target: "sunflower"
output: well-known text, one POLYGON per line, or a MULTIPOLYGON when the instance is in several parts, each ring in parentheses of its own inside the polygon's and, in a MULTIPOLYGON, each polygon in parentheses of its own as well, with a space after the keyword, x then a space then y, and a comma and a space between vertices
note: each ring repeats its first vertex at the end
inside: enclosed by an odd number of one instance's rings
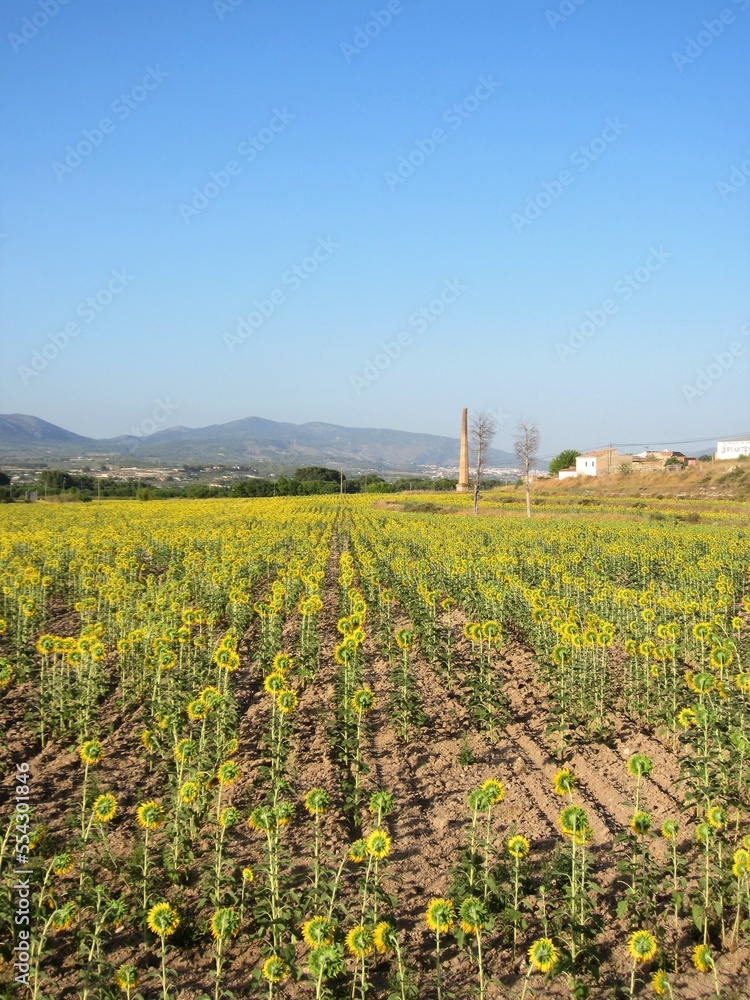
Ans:
POLYGON ((160 826, 164 819, 164 811, 160 804, 151 799, 139 805, 136 811, 136 816, 138 824, 143 828, 149 830, 155 830, 160 826))
POLYGON ((199 721, 205 718, 209 711, 207 704, 202 699, 198 698, 189 702, 186 708, 188 718, 192 721, 199 721))
POLYGON ((198 781, 188 780, 181 785, 178 794, 180 801, 185 804, 190 804, 196 799, 199 789, 198 781))
POLYGON ((459 918, 462 930, 467 934, 479 934, 485 927, 488 917, 486 908, 482 901, 472 897, 470 897, 462 901, 459 910, 459 918))
POLYGON ((96 822, 102 824, 110 822, 117 813, 118 805, 114 795, 110 793, 105 793, 97 797, 94 802, 92 808, 92 816, 96 822))
POLYGON ((173 749, 173 755, 176 762, 181 763, 190 761, 194 754, 196 749, 196 744, 194 740, 189 738, 183 738, 176 743, 173 749))
POLYGON ((487 778, 480 787, 487 796, 491 805, 499 804, 505 797, 505 788, 500 780, 493 778, 487 778))
POLYGON ((639 810, 633 814, 630 825, 632 830, 639 836, 646 836, 650 831, 652 823, 650 815, 646 811, 639 810))
POLYGON ((553 781, 553 789, 556 794, 561 796, 566 795, 571 795, 578 784, 576 776, 567 768, 561 768, 555 775, 553 781))
POLYGON ((271 808, 264 806, 260 806, 253 809, 248 818, 248 822, 253 829, 260 832, 266 832, 276 828, 276 817, 274 812, 271 808))
POLYGON ((703 944, 698 944, 694 949, 692 955, 693 966, 700 972, 705 973, 711 971, 714 967, 714 961, 710 946, 703 944))
POLYGON ((387 815, 393 810, 394 802, 393 797, 390 793, 380 790, 372 793, 370 797, 368 805, 370 811, 377 814, 381 817, 387 815))
POLYGON ((635 753, 629 759, 627 763, 627 769, 632 776, 638 779, 650 774, 653 768, 653 762, 649 757, 641 753, 635 753))
POLYGON ((381 921, 375 927, 373 933, 373 942, 376 950, 381 954, 385 954, 390 950, 394 948, 397 942, 396 928, 390 922, 386 921, 381 921))
POLYGON ((238 912, 230 907, 216 909, 211 920, 211 933, 215 940, 225 940, 230 937, 234 937, 238 933, 240 926, 240 917, 238 912))
POLYGON ((359 714, 364 714, 370 711, 374 708, 376 701, 375 695, 369 687, 364 686, 356 691, 355 691, 351 699, 351 705, 359 714))
POLYGON ((262 975, 265 980, 272 984, 279 984, 285 980, 289 974, 289 969, 286 963, 279 957, 275 955, 266 959, 262 967, 262 975))
POLYGON ((230 760, 222 763, 217 770, 217 780, 222 787, 233 783, 240 777, 240 769, 236 762, 230 760))
POLYGON ((253 882, 255 877, 252 868, 248 867, 244 867, 241 872, 242 879, 244 883, 249 883, 253 882))
POLYGON ((543 973, 549 972, 557 963, 559 956, 554 944, 551 939, 545 937, 534 942, 528 950, 528 957, 532 967, 543 973))
POLYGON ((161 902, 152 906, 147 915, 147 923, 150 930, 159 937, 164 938, 172 935, 179 925, 180 921, 178 914, 168 902, 161 902))
POLYGON ((736 675, 734 679, 736 687, 743 693, 750 693, 750 672, 741 672, 736 675))
POLYGON ((510 856, 516 860, 520 860, 524 858, 528 855, 530 848, 529 841, 523 835, 517 834, 509 839, 506 846, 507 851, 510 856))
POLYGON ((743 847, 734 852, 732 870, 733 875, 738 879, 747 876, 750 872, 750 852, 743 847))
POLYGON ((571 805, 563 809, 559 817, 559 821, 562 832, 567 836, 575 839, 577 843, 585 843, 591 836, 592 832, 588 820, 587 813, 580 807, 571 805))
POLYGON ((367 846, 365 840, 361 839, 357 839, 351 846, 348 853, 348 856, 350 860, 356 863, 361 863, 367 854, 367 846))
POLYGON ((661 827, 661 834, 665 839, 674 840, 676 839, 679 828, 677 822, 673 820, 666 820, 661 827))
POLYGON ((139 981, 138 970, 134 965, 124 964, 119 966, 115 973, 115 983, 124 991, 128 991, 136 988, 139 981))
POLYGON ((59 877, 68 873, 71 869, 73 865, 73 860, 70 852, 64 852, 54 857, 52 863, 52 870, 55 875, 59 877))
POLYGON ((321 816, 330 806, 330 796, 324 789, 316 788, 307 793, 304 802, 305 808, 310 815, 315 816, 321 816))
POLYGON ((229 806, 221 810, 218 818, 219 826, 225 830, 230 829, 236 825, 239 822, 240 816, 239 810, 233 806, 229 806))
POLYGON ((696 715, 695 710, 689 707, 685 707, 677 714, 677 721, 680 726, 685 729, 689 728, 695 725, 696 721, 696 715))
POLYGON ((298 704, 298 698, 296 692, 291 689, 286 689, 279 692, 276 696, 276 705, 279 711, 283 714, 288 714, 295 710, 298 704))
POLYGON ((664 969, 660 969, 655 972, 652 978, 651 983, 652 989, 655 995, 662 996, 666 993, 669 985, 667 975, 664 969))
POLYGON ((372 949, 374 945, 373 933, 363 925, 359 924, 350 929, 346 936, 346 947, 353 956, 357 958, 361 958, 368 954, 372 949))
POLYGON ((438 934, 444 934, 449 932, 454 925, 456 916, 453 905, 450 900, 443 898, 435 898, 428 904, 425 914, 425 919, 428 926, 431 930, 438 934))
POLYGON ((104 752, 102 745, 98 739, 92 739, 84 742, 78 749, 78 754, 83 764, 87 766, 98 764, 102 759, 104 752))
POLYGON ((293 664, 293 659, 288 653, 282 652, 278 652, 274 657, 272 664, 273 671, 275 671, 282 674, 292 668, 293 664))
POLYGON ((283 674, 274 670, 266 676, 263 686, 266 693, 275 697, 277 695, 286 688, 286 680, 283 674))
POLYGON ((50 919, 51 926, 56 931, 60 931, 65 930, 71 926, 75 918, 76 912, 76 904, 73 902, 68 902, 63 906, 55 910, 50 919))
POLYGON ((628 949, 631 956, 635 962, 640 963, 649 961, 655 956, 657 949, 657 944, 655 939, 650 932, 643 930, 636 930, 630 937, 628 943, 628 949))
POLYGON ((710 826, 715 829, 722 829, 726 824, 727 817, 726 810, 720 806, 713 806, 708 809, 706 817, 710 826))
POLYGON ((326 946, 333 942, 335 930, 333 923, 326 916, 316 915, 304 923, 302 928, 303 938, 310 948, 314 949, 326 946))
POLYGON ((391 847, 391 839, 388 833, 384 830, 379 828, 374 828, 366 838, 365 843, 368 855, 380 861, 389 855, 391 847))

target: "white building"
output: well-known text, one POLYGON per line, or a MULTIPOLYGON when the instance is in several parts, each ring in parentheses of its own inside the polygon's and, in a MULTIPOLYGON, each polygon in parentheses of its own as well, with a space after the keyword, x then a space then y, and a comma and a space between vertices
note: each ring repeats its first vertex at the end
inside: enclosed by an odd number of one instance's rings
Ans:
POLYGON ((589 452, 576 457, 576 476, 600 476, 616 472, 622 460, 616 448, 607 448, 589 452))
POLYGON ((558 478, 562 480, 563 479, 574 478, 578 476, 578 473, 575 466, 573 466, 560 470, 558 474, 558 478))
POLYGON ((750 437, 733 439, 725 441, 719 441, 717 445, 717 450, 714 457, 718 460, 726 460, 735 459, 744 456, 750 456, 750 437))

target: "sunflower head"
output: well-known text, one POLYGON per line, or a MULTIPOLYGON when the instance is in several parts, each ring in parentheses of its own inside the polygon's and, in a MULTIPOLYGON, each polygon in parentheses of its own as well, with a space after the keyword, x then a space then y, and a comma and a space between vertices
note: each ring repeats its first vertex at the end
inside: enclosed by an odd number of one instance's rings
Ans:
POLYGON ((295 691, 291 689, 286 689, 279 692, 276 696, 276 706, 282 714, 288 714, 295 710, 298 704, 298 697, 295 691))
POLYGON ((211 920, 211 932, 214 939, 223 941, 235 936, 238 932, 240 927, 240 916, 238 912, 231 907, 220 908, 215 911, 211 920))
POLYGON ((726 825, 727 817, 726 810, 722 807, 717 805, 709 808, 705 817, 712 828, 717 830, 721 829, 726 825))
POLYGON ((393 810, 394 802, 392 794, 380 790, 372 793, 368 803, 370 811, 382 817, 389 814, 393 810))
POLYGON ((161 902, 152 906, 147 915, 147 923, 150 930, 159 937, 165 938, 172 935, 179 925, 180 921, 178 914, 168 902, 161 902))
POLYGON ((265 980, 272 984, 279 984, 285 980, 289 974, 289 969, 286 963, 279 957, 274 955, 266 959, 262 967, 262 975, 265 980))
POLYGON ((714 966, 714 961, 710 946, 703 944, 698 944, 694 949, 692 955, 693 964, 696 969, 702 973, 706 973, 712 970, 714 966))
POLYGON ((452 928, 455 922, 456 915, 452 902, 444 898, 433 898, 427 907, 425 914, 425 919, 428 926, 431 930, 437 934, 444 934, 449 932, 452 928))
POLYGON ((78 754, 83 764, 87 766, 99 764, 104 754, 103 746, 98 739, 92 739, 84 742, 78 749, 78 754))
POLYGON ((185 804, 189 804, 195 801, 198 794, 199 788, 198 782, 192 780, 188 780, 181 785, 178 794, 180 801, 185 804))
POLYGON ((655 971, 651 981, 651 986, 653 991, 656 996, 662 996, 666 994, 669 985, 666 971, 662 969, 655 971))
POLYGON ((732 872, 735 877, 739 879, 747 876, 750 872, 750 852, 744 848, 740 848, 734 852, 733 859, 732 872))
POLYGON ((273 671, 266 676, 263 686, 267 694, 276 697, 282 691, 286 689, 286 680, 283 674, 277 671, 273 671))
POLYGON ((310 815, 315 816, 319 816, 326 812, 330 805, 330 796, 324 789, 316 788, 307 793, 304 802, 305 808, 310 815))
POLYGON ((627 768, 630 774, 637 779, 639 779, 650 774, 653 768, 653 762, 649 757, 641 753, 636 753, 631 756, 627 763, 627 768))
POLYGON ((118 987, 123 991, 131 990, 136 988, 139 981, 138 970, 134 965, 124 964, 118 967, 115 973, 115 981, 118 987))
POLYGON ((149 830, 155 830, 160 826, 164 819, 164 811, 160 804, 151 799, 139 805, 136 811, 136 816, 138 824, 143 828, 149 830))
POLYGON ((52 861, 52 870, 55 875, 60 877, 68 873, 71 869, 73 865, 73 861, 71 853, 67 851, 55 856, 52 861))
POLYGON ((530 848, 529 841, 523 835, 517 834, 509 838, 506 847, 507 851, 510 856, 516 860, 521 860, 528 855, 530 848))
POLYGON ((675 840, 677 836, 679 827, 676 821, 669 819, 662 824, 661 833, 664 838, 670 840, 675 840))
POLYGON ((628 943, 628 949, 631 956, 635 962, 640 963, 649 961, 655 956, 657 949, 657 944, 655 938, 649 931, 643 930, 636 930, 630 937, 628 943))
POLYGON ((361 714, 365 714, 374 708, 376 700, 375 695, 369 687, 364 686, 356 691, 355 691, 351 699, 351 704, 355 711, 361 714))
POLYGON ((562 810, 559 819, 561 829, 564 834, 579 843, 586 843, 591 837, 592 833, 586 812, 580 807, 574 805, 570 805, 562 810))
POLYGON ((221 786, 230 785, 240 777, 240 769, 234 760, 229 760, 222 763, 217 770, 217 780, 221 786))
POLYGON ((535 941, 528 950, 528 955, 529 961, 532 967, 543 973, 549 972, 557 963, 559 956, 557 949, 551 939, 545 937, 535 941))
POLYGON ((335 977, 341 974, 345 968, 345 958, 341 945, 331 944, 310 950, 308 957, 308 965, 311 977, 315 980, 335 977))
POLYGON ((335 929, 333 924, 326 916, 316 915, 304 923, 302 928, 303 938, 310 948, 315 949, 329 945, 333 943, 335 929))
POLYGON ((389 855, 391 847, 391 839, 388 833, 384 830, 380 828, 374 828, 366 838, 365 843, 368 855, 380 861, 389 855))
POLYGON ((637 836, 646 836, 650 831, 652 823, 650 815, 647 812, 639 810, 633 814, 631 821, 631 828, 637 836))
POLYGON ((118 805, 114 795, 110 793, 105 793, 97 797, 94 802, 92 808, 92 815, 95 822, 102 824, 110 822, 117 813, 118 805))
POLYGON ((684 707, 677 715, 677 721, 681 728, 686 729, 690 728, 696 724, 696 714, 694 709, 690 707, 684 707))
POLYGON ((346 936, 346 946, 350 953, 356 958, 360 958, 368 954, 374 946, 373 933, 361 923, 352 927, 346 936))
POLYGON ((380 921, 373 930, 373 942, 376 950, 381 954, 385 954, 394 948, 397 943, 397 933, 395 927, 389 921, 380 921))
POLYGON ((293 664, 293 659, 288 653, 280 652, 274 656, 272 663, 273 670, 282 674, 292 668, 293 664))
POLYGON ((361 839, 357 839, 351 846, 348 853, 349 859, 355 863, 361 863, 367 855, 367 846, 365 840, 361 839))
POLYGON ((221 810, 218 819, 219 824, 222 829, 227 830, 237 825, 240 818, 239 810, 233 806, 228 806, 221 810))
POLYGON ((555 794, 562 796, 567 795, 572 795, 577 785, 577 777, 567 768, 561 768, 555 775, 553 781, 553 787, 555 794))
POLYGON ((487 797, 491 805, 495 805, 501 803, 505 797, 505 789, 502 782, 495 778, 489 778, 484 781, 480 787, 487 797))
POLYGON ((485 928, 488 918, 487 909, 482 901, 473 897, 469 897, 463 900, 459 908, 459 918, 462 930, 467 934, 479 934, 485 928))

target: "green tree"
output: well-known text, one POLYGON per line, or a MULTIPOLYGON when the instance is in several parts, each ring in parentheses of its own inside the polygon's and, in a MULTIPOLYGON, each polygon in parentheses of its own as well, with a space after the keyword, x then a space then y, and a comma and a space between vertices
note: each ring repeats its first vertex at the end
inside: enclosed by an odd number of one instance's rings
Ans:
POLYGON ((575 465, 575 460, 581 453, 574 449, 567 449, 562 451, 554 458, 550 461, 549 468, 549 472, 550 476, 555 476, 562 470, 575 465))

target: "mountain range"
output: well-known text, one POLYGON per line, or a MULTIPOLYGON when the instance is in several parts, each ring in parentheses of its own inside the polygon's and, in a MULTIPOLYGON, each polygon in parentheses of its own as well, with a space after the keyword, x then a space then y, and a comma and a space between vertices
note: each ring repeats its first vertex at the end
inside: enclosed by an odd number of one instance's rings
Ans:
MULTIPOLYGON (((456 468, 458 459, 459 441, 449 437, 378 428, 353 428, 318 422, 299 424, 272 421, 254 416, 226 423, 197 428, 177 426, 140 436, 126 435, 108 439, 97 439, 79 435, 34 416, 10 414, 0 416, 0 458, 6 465, 13 461, 62 462, 106 463, 141 466, 194 464, 241 465, 265 472, 290 470, 299 465, 331 465, 355 472, 423 473, 433 468, 456 468)), ((509 452, 490 448, 485 462, 488 467, 513 467, 517 461, 509 452)))

